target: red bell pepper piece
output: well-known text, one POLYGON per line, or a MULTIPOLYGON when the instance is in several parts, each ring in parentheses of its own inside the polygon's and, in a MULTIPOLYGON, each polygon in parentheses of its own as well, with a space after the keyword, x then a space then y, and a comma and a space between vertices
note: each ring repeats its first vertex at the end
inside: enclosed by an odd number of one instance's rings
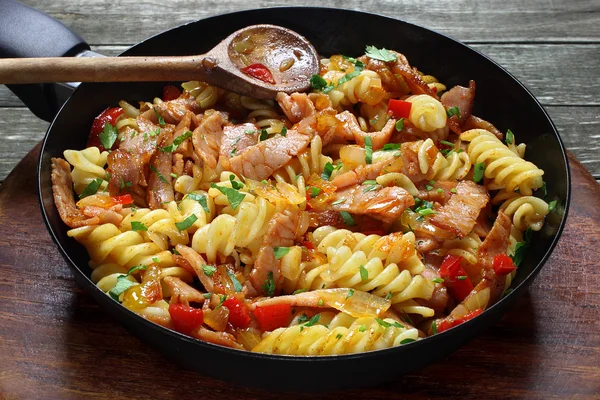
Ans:
POLYGON ((314 244, 310 241, 306 240, 308 241, 303 241, 299 244, 302 246, 308 249, 309 250, 314 250, 314 244))
POLYGON ((270 305, 258 307, 254 310, 254 314, 258 321, 261 327, 265 331, 271 331, 278 328, 283 327, 288 325, 291 319, 291 306, 288 304, 273 304, 275 305, 270 305))
POLYGON ((496 274, 501 276, 506 275, 517 269, 511 257, 507 255, 503 254, 499 254, 494 257, 493 264, 493 268, 496 274))
POLYGON ((246 67, 241 69, 242 72, 260 80, 267 83, 275 84, 275 81, 270 71, 267 67, 259 63, 255 63, 257 64, 252 64, 246 67))
POLYGON ((170 101, 178 98, 181 94, 180 90, 176 87, 171 85, 166 85, 168 86, 163 87, 162 96, 162 100, 165 101, 170 101))
POLYGON ((473 285, 462 266, 461 267, 462 256, 447 255, 444 259, 440 267, 439 272, 440 276, 444 279, 447 287, 450 293, 456 300, 460 301, 464 300, 473 289, 473 285))
POLYGON ((201 309, 197 309, 183 304, 169 304, 169 311, 175 330, 190 336, 192 331, 202 325, 203 321, 203 313, 201 309))
POLYGON ((133 203, 133 199, 131 195, 132 194, 123 194, 125 195, 114 196, 112 197, 112 201, 116 204, 120 204, 124 205, 131 204, 133 203))
POLYGON ((240 328, 244 329, 248 327, 251 320, 249 312, 248 307, 235 296, 228 296, 228 298, 223 302, 223 306, 228 308, 229 312, 229 323, 236 328, 240 328))
MULTIPOLYGON (((105 149, 100 141, 99 136, 103 130, 106 123, 110 123, 111 125, 115 125, 116 119, 123 113, 123 109, 119 107, 115 108, 108 108, 106 109, 94 119, 88 138, 87 147, 98 147, 100 151, 111 150, 109 149, 105 149)), ((113 147, 118 146, 119 141, 115 141, 113 147)))
POLYGON ((477 309, 461 317, 457 318, 452 318, 450 317, 437 324, 437 329, 438 333, 445 331, 461 324, 466 321, 470 320, 483 312, 483 309, 477 309))
POLYGON ((410 114, 411 106, 412 108, 412 103, 407 101, 402 100, 390 99, 388 105, 388 113, 395 118, 408 118, 410 114))

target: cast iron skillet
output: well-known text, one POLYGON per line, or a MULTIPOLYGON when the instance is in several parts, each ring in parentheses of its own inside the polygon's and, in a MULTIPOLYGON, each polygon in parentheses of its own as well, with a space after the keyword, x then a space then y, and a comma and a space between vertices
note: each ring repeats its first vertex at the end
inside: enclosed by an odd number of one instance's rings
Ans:
MULTIPOLYGON (((506 310, 533 280, 552 251, 565 222, 570 189, 568 164, 562 142, 553 124, 542 107, 526 88, 501 67, 478 52, 452 39, 424 28, 386 17, 348 10, 317 8, 274 8, 239 12, 214 17, 180 26, 144 41, 126 51, 123 55, 187 55, 203 53, 235 30, 251 24, 266 23, 282 25, 305 35, 322 55, 341 53, 352 57, 362 54, 366 45, 395 49, 406 55, 411 65, 436 76, 449 87, 459 84, 466 86, 471 78, 478 84, 473 114, 493 122, 502 132, 512 128, 519 141, 527 142, 527 157, 544 170, 550 199, 556 199, 565 206, 562 214, 553 214, 542 231, 535 234, 530 250, 520 268, 511 293, 475 319, 443 333, 417 342, 386 350, 344 356, 312 357, 272 356, 234 350, 194 340, 149 322, 124 308, 100 291, 89 279, 88 257, 83 247, 68 237, 53 202, 50 178, 50 157, 61 157, 64 149, 84 149, 92 120, 99 112, 123 99, 135 104, 139 99, 151 99, 161 93, 162 83, 82 84, 69 98, 53 120, 44 141, 39 162, 39 188, 42 211, 50 233, 72 269, 78 283, 110 314, 136 335, 181 364, 220 379, 274 389, 313 390, 370 386, 415 370, 447 355, 486 328, 497 322, 506 310), (361 379, 349 379, 358 374, 361 379), (232 365, 237 372, 232 374, 232 365)), ((45 25, 46 37, 24 45, 28 32, 3 38, 3 56, 49 56, 74 55, 88 48, 78 36, 45 15, 7 0, 0 8, 0 15, 9 15, 16 25, 33 26, 45 25)), ((50 120, 53 116, 53 108, 61 104, 56 91, 48 84, 19 89, 19 95, 40 116, 50 120)), ((8 24, 6 16, 0 23, 8 24)))

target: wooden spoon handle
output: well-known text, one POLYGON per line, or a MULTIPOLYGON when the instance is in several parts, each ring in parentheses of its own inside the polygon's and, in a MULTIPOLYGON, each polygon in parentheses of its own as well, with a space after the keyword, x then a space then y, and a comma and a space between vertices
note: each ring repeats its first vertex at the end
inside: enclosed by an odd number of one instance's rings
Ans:
POLYGON ((202 80, 207 79, 207 72, 203 65, 204 55, 196 56, 168 57, 70 57, 0 59, 0 84, 17 84, 63 82, 108 82, 202 80))

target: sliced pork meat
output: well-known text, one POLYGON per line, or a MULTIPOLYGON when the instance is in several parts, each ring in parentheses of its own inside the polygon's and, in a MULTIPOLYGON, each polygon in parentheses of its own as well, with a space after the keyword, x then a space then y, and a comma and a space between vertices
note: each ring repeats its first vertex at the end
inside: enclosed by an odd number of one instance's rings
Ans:
POLYGON ((192 332, 191 336, 204 341, 215 344, 242 350, 244 349, 242 345, 238 343, 233 335, 229 333, 225 332, 218 332, 212 331, 201 326, 200 328, 192 332))
POLYGON ((397 78, 386 63, 382 61, 363 56, 358 59, 364 63, 365 63, 365 69, 371 70, 375 72, 380 76, 383 88, 388 92, 396 93, 401 94, 408 94, 408 87, 402 81, 397 78))
MULTIPOLYGON (((144 165, 141 160, 134 155, 124 150, 118 149, 109 153, 107 160, 107 169, 110 174, 110 178, 108 186, 108 190, 111 196, 120 195, 126 193, 130 193, 134 196, 134 200, 140 205, 145 205, 146 201, 145 196, 146 192, 145 187, 147 184, 144 172, 144 165)), ((150 158, 147 159, 146 164, 149 162, 150 158)))
POLYGON ((197 127, 193 132, 192 141, 195 152, 205 165, 212 169, 216 168, 218 158, 220 150, 224 125, 228 123, 226 114, 216 111, 210 113, 206 113, 199 123, 197 127))
MULTIPOLYGON (((342 173, 331 180, 331 184, 335 185, 339 189, 352 185, 361 184, 367 180, 373 180, 377 178, 385 167, 389 165, 389 161, 382 161, 374 164, 358 165, 355 169, 342 173)), ((396 171, 388 171, 392 173, 396 171)))
POLYGON ((475 81, 471 80, 468 88, 459 85, 455 86, 441 96, 441 101, 445 108, 449 109, 453 107, 458 107, 460 113, 449 118, 448 123, 449 127, 454 133, 459 134, 463 131, 462 127, 471 115, 475 93, 475 81))
POLYGON ((410 66, 405 56, 400 53, 394 52, 397 56, 397 61, 389 63, 391 72, 395 75, 397 74, 401 76, 410 89, 413 95, 426 94, 431 96, 437 99, 438 97, 435 90, 429 87, 423 80, 417 69, 410 66))
POLYGON ((356 118, 352 113, 346 111, 336 115, 336 118, 343 122, 348 132, 352 134, 352 138, 359 146, 364 146, 366 137, 370 137, 372 142, 372 150, 380 150, 386 144, 389 142, 390 138, 395 130, 395 126, 396 120, 390 118, 381 130, 382 131, 370 132, 366 132, 361 129, 356 118))
POLYGON ((189 112, 196 114, 202 111, 196 100, 190 93, 183 93, 179 98, 169 101, 162 102, 154 106, 154 110, 163 118, 166 123, 176 125, 182 120, 185 115, 189 112))
POLYGON ((303 237, 308 227, 308 214, 298 211, 286 211, 283 213, 279 213, 274 216, 268 224, 267 231, 265 235, 252 270, 249 276, 249 280, 257 292, 266 294, 263 289, 263 285, 269 281, 269 277, 272 272, 275 296, 280 293, 283 277, 280 272, 280 260, 275 258, 274 247, 291 247, 303 237))
POLYGON ((474 129, 483 129, 488 131, 494 134, 498 139, 502 140, 504 134, 494 126, 494 125, 487 121, 473 115, 471 115, 465 122, 463 126, 463 131, 474 129))
POLYGON ((293 93, 289 95, 280 91, 275 98, 286 116, 292 123, 296 123, 307 117, 313 116, 315 113, 315 106, 306 93, 293 93))
POLYGON ((400 151, 403 164, 402 167, 402 173, 406 175, 412 181, 416 183, 429 179, 432 174, 432 167, 439 151, 434 144, 423 149, 423 165, 419 158, 419 153, 422 149, 424 141, 417 141, 402 143, 400 151))
POLYGON ((332 105, 330 97, 326 94, 322 93, 309 93, 308 96, 309 100, 313 103, 315 108, 317 111, 321 111, 327 109, 332 109, 332 105))
POLYGON ((306 135, 301 134, 294 130, 288 130, 286 136, 277 135, 245 149, 243 152, 229 160, 231 170, 237 174, 253 179, 260 180, 268 178, 272 173, 286 164, 309 145, 311 137, 306 135))
POLYGON ((77 208, 74 200, 73 183, 71 176, 69 164, 64 160, 60 158, 51 158, 52 169, 51 178, 54 201, 60 216, 64 223, 70 227, 75 228, 88 225, 93 225, 98 224, 99 220, 98 216, 85 216, 81 210, 77 208))
MULTIPOLYGON (((381 187, 374 190, 365 190, 365 185, 356 185, 336 192, 333 198, 334 200, 332 204, 326 205, 326 208, 339 212, 345 211, 351 214, 360 215, 368 215, 386 223, 391 223, 398 219, 405 209, 415 204, 414 199, 405 189, 398 187, 381 187)), ((315 211, 325 211, 316 209, 315 211)))
POLYGON ((150 208, 155 209, 163 208, 164 204, 174 200, 174 191, 172 183, 173 178, 171 177, 172 162, 173 155, 171 153, 158 151, 152 158, 150 162, 150 168, 147 192, 147 203, 150 208))
POLYGON ((220 159, 223 164, 224 168, 228 168, 229 164, 228 159, 238 154, 240 154, 246 149, 258 143, 260 132, 255 124, 249 123, 232 126, 226 126, 223 128, 223 132, 220 149, 220 159))
POLYGON ((471 181, 460 181, 456 187, 456 194, 452 195, 445 205, 435 210, 436 214, 429 220, 432 224, 441 228, 452 232, 461 238, 469 234, 475 225, 481 209, 485 207, 489 201, 489 195, 485 187, 477 184, 471 181))
POLYGON ((186 283, 177 277, 172 276, 168 276, 163 279, 164 283, 169 290, 171 294, 170 303, 190 305, 190 303, 198 303, 202 304, 206 300, 202 293, 186 283))
POLYGON ((204 272, 204 268, 207 264, 203 257, 190 247, 178 244, 176 247, 176 249, 181 255, 189 264, 193 269, 196 275, 204 287, 207 292, 215 292, 215 286, 213 280, 204 272))

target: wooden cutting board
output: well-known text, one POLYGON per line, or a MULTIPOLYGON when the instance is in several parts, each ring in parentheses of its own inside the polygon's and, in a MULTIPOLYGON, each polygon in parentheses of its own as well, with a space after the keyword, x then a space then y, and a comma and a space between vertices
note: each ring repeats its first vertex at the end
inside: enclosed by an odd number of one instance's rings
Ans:
MULTIPOLYGON (((36 168, 39 145, 16 166, 0 189, 0 398, 13 399, 93 398, 98 399, 215 399, 319 399, 321 394, 281 393, 237 386, 186 370, 171 362, 129 333, 105 313, 76 284, 72 274, 46 231, 38 205, 36 185, 36 168)), ((572 174, 572 203, 565 230, 554 252, 529 290, 500 322, 447 358, 412 374, 373 389, 327 393, 322 396, 331 399, 408 399, 522 399, 600 399, 600 186, 573 156, 569 155, 572 174)), ((231 365, 231 374, 239 374, 252 367, 231 365)), ((360 379, 360 370, 356 375, 347 379, 360 379)))

